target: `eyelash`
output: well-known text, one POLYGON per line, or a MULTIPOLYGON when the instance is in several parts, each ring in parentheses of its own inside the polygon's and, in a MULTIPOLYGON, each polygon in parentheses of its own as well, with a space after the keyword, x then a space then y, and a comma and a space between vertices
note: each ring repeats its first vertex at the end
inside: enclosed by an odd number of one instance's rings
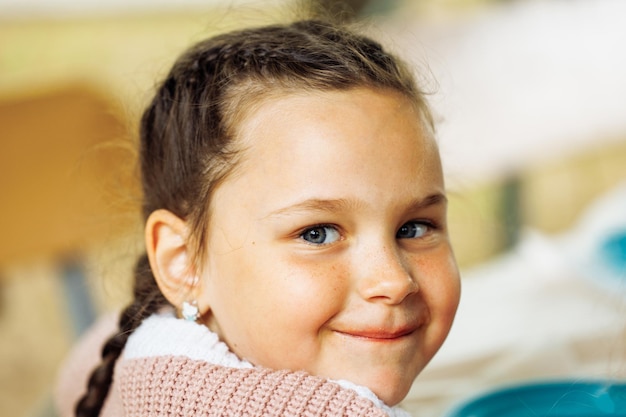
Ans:
POLYGON ((433 222, 421 220, 411 220, 406 222, 400 227, 396 233, 396 237, 399 239, 404 239, 398 236, 401 230, 408 225, 415 225, 418 227, 425 227, 424 235, 417 237, 408 237, 405 239, 416 239, 421 238, 425 236, 430 232, 437 229, 437 226, 433 222))
MULTIPOLYGON (((337 226, 329 224, 320 224, 316 225, 310 226, 301 231, 298 235, 299 238, 304 241, 308 244, 316 246, 325 246, 331 243, 316 243, 306 240, 304 236, 308 233, 313 231, 317 229, 333 229, 339 236, 339 240, 341 240, 341 233, 337 226)), ((326 234, 323 235, 326 237, 326 234)), ((335 242, 330 242, 333 243, 335 242)))
MULTIPOLYGON (((324 246, 335 242, 341 239, 341 233, 337 226, 330 224, 316 224, 318 225, 309 226, 298 233, 298 237, 308 244, 316 246, 324 246), (316 243, 305 239, 305 235, 318 229, 331 229, 340 236, 335 241, 326 243, 316 243)), ((396 238, 401 239, 418 239, 424 237, 430 232, 438 228, 434 222, 421 220, 412 220, 404 223, 396 232, 396 238), (414 237, 409 237, 403 238, 398 236, 402 228, 408 225, 415 225, 418 227, 422 226, 426 228, 423 235, 414 237)), ((320 235, 325 240, 327 236, 326 232, 320 235)))

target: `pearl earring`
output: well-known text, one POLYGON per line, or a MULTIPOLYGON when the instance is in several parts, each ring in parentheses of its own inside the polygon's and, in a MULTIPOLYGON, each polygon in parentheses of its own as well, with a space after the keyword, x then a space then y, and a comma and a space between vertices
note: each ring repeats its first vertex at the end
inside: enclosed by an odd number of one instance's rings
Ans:
POLYGON ((182 317, 187 321, 195 322, 200 316, 199 310, 196 300, 190 302, 186 301, 182 302, 181 313, 182 317))

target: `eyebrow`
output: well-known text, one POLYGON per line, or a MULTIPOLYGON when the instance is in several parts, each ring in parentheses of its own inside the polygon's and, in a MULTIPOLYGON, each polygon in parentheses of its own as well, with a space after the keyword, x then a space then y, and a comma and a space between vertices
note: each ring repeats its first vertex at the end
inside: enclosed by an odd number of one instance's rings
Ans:
MULTIPOLYGON (((349 199, 323 199, 311 198, 295 204, 272 211, 267 217, 279 217, 285 215, 296 214, 300 212, 338 212, 347 210, 349 208, 357 208, 362 204, 357 201, 349 199)), ((434 193, 422 199, 415 199, 407 205, 408 211, 416 211, 430 206, 447 203, 447 197, 442 193, 434 193)))
POLYGON ((409 211, 415 211, 426 208, 431 206, 443 204, 447 204, 448 200, 445 194, 439 192, 427 196, 426 198, 414 200, 409 206, 409 211))

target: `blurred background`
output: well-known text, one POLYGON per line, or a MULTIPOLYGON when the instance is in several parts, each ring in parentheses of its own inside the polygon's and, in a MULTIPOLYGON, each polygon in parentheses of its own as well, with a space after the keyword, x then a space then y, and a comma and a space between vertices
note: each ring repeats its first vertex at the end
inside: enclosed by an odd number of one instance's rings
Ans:
MULTIPOLYGON (((464 292, 457 321, 443 349, 416 383, 404 406, 418 416, 437 416, 476 393, 518 382, 564 378, 626 379, 626 69, 626 2, 615 0, 346 0, 356 19, 362 19, 372 35, 414 65, 434 109, 450 198, 450 229, 463 276, 464 292)), ((295 14, 291 1, 197 0, 0 0, 0 377, 0 416, 55 416, 52 398, 56 371, 78 337, 99 314, 119 308, 128 301, 132 266, 141 249, 141 224, 134 148, 137 120, 155 85, 184 47, 211 34, 234 28, 284 20, 295 14)))

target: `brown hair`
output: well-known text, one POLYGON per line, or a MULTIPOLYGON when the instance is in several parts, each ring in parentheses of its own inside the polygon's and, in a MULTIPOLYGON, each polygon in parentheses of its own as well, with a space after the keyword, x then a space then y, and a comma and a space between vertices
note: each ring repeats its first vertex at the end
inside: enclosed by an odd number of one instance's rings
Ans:
MULTIPOLYGON (((236 166, 235 134, 238 120, 254 105, 271 95, 297 91, 343 90, 358 87, 392 90, 408 97, 421 111, 427 123, 433 125, 428 108, 410 72, 405 65, 372 40, 332 24, 314 20, 304 20, 285 25, 274 25, 223 34, 198 43, 180 57, 158 89, 140 121, 140 159, 144 200, 143 205, 144 218, 156 209, 165 209, 190 222, 195 253, 202 253, 206 239, 211 193, 236 166)), ((86 392, 75 408, 77 417, 95 416, 99 414, 111 384, 114 366, 129 336, 143 320, 168 303, 158 289, 145 254, 139 260, 135 269, 134 300, 121 314, 118 333, 107 341, 102 351, 102 362, 92 373, 86 392)))

